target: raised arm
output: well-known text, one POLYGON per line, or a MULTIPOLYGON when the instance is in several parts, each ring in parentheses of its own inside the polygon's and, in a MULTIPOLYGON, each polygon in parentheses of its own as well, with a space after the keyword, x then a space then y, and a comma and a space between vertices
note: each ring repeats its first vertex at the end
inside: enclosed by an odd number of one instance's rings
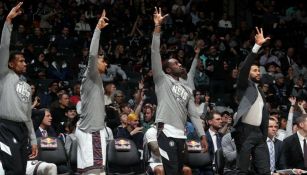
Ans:
POLYGON ((260 48, 266 41, 270 39, 270 37, 268 37, 264 38, 262 28, 258 29, 258 27, 256 27, 256 31, 257 33, 255 36, 255 44, 253 48, 251 53, 248 55, 243 64, 240 70, 240 74, 239 74, 237 86, 241 89, 247 87, 247 84, 249 76, 249 72, 251 67, 255 60, 257 52, 258 52, 260 48))
POLYGON ((194 76, 196 71, 197 62, 199 58, 200 48, 197 47, 193 50, 195 51, 195 55, 189 71, 188 74, 188 76, 191 76, 194 80, 194 76))
POLYGON ((306 112, 304 108, 304 106, 306 102, 303 100, 304 101, 300 101, 298 104, 299 107, 302 113, 302 114, 306 114, 306 112))
POLYGON ((12 27, 12 21, 14 18, 22 13, 21 8, 21 4, 22 6, 23 2, 19 2, 15 7, 13 7, 7 16, 4 24, 1 37, 0 54, 0 75, 7 73, 9 69, 8 67, 9 53, 9 49, 11 37, 12 27))
POLYGON ((197 64, 199 58, 200 48, 196 47, 195 46, 194 52, 195 50, 195 55, 193 60, 189 71, 187 75, 187 80, 188 84, 192 89, 193 91, 195 88, 194 77, 195 75, 197 64))
POLYGON ((163 76, 162 63, 161 64, 160 46, 160 38, 161 26, 163 22, 163 21, 167 15, 162 16, 161 8, 159 8, 159 11, 155 6, 154 20, 155 26, 152 40, 151 51, 151 60, 153 75, 154 80, 156 81, 158 77, 163 76))
POLYGON ((289 110, 287 122, 286 129, 286 133, 285 137, 287 137, 293 134, 292 130, 293 126, 293 117, 294 107, 296 103, 296 97, 289 97, 288 100, 290 101, 291 105, 290 109, 289 110))
POLYGON ((88 72, 87 72, 90 77, 95 75, 98 74, 97 65, 98 53, 100 36, 101 32, 101 30, 107 26, 108 24, 106 21, 109 19, 106 17, 106 13, 104 9, 102 13, 102 14, 96 26, 91 42, 89 54, 88 68, 88 72))

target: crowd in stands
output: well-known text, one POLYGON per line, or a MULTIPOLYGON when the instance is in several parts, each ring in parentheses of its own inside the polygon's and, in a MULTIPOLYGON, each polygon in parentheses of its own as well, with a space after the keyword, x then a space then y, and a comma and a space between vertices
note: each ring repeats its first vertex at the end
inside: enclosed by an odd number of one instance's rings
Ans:
MULTIPOLYGON (((24 2, 23 8, 24 12, 19 18, 15 18, 11 41, 11 50, 17 50, 23 52, 27 63, 27 73, 25 77, 31 86, 32 94, 33 121, 37 137, 53 136, 61 139, 68 149, 80 112, 80 82, 87 65, 90 42, 97 21, 103 8, 107 11, 110 24, 102 33, 99 53, 104 55, 108 62, 107 72, 103 77, 105 92, 106 123, 112 135, 109 139, 123 137, 134 141, 139 150, 143 150, 143 139, 146 132, 153 125, 155 120, 156 98, 150 63, 150 47, 153 28, 152 16, 155 6, 161 7, 164 14, 169 14, 163 26, 160 52, 163 59, 172 57, 178 59, 181 64, 189 71, 195 55, 199 54, 195 65, 193 79, 195 87, 194 96, 197 110, 202 119, 207 135, 211 132, 220 132, 218 144, 211 144, 210 155, 214 157, 214 151, 222 147, 228 147, 225 156, 228 161, 227 168, 231 170, 234 166, 235 156, 228 156, 235 146, 228 137, 231 130, 234 115, 237 109, 238 102, 235 96, 236 90, 236 82, 241 63, 251 51, 255 35, 254 26, 263 27, 267 35, 271 37, 270 41, 263 46, 259 52, 258 61, 261 68, 261 82, 260 87, 264 93, 270 112, 270 116, 278 125, 274 137, 283 140, 297 131, 297 118, 307 110, 307 58, 307 13, 306 2, 297 0, 259 0, 253 1, 249 0, 228 2, 221 0, 128 0, 71 0, 63 1, 49 0, 43 1, 36 0, 24 2), (198 54, 195 48, 201 49, 198 54)), ((4 23, 6 15, 16 1, 0 1, 0 24, 4 23)), ((193 126, 188 121, 186 129, 188 139, 197 139, 193 126)), ((69 168, 58 164, 58 172, 71 172, 69 168)))

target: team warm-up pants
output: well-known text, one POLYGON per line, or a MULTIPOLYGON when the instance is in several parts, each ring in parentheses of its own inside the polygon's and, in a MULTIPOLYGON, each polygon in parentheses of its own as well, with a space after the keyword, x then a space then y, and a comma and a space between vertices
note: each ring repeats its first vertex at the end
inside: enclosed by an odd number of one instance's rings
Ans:
POLYGON ((25 174, 26 170, 26 166, 28 157, 27 145, 28 147, 28 130, 24 122, 15 122, 7 120, 0 119, 0 159, 2 163, 2 165, 6 175, 21 175, 25 174))
POLYGON ((176 138, 168 137, 162 132, 160 132, 157 139, 160 150, 160 154, 162 158, 162 160, 164 171, 166 175, 182 175, 182 171, 184 163, 184 149, 185 139, 180 139, 176 138))

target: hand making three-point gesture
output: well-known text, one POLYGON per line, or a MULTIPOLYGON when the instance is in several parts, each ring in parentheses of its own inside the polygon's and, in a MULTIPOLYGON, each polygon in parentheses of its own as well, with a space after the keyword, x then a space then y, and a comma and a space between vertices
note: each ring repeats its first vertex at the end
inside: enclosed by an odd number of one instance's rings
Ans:
POLYGON ((167 14, 163 16, 162 17, 162 13, 161 8, 159 8, 155 7, 154 17, 153 17, 155 25, 154 32, 156 33, 160 33, 161 29, 161 25, 166 17, 169 15, 167 14))
POLYGON ((259 31, 258 27, 256 27, 256 32, 257 32, 255 36, 255 43, 261 46, 268 40, 271 38, 269 37, 264 38, 263 34, 263 30, 261 27, 259 31))

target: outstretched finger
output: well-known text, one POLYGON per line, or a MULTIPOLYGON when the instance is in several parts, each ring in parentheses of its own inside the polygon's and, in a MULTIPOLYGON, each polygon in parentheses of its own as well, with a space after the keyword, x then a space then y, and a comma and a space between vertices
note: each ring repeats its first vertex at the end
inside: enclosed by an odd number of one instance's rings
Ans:
POLYGON ((258 35, 260 33, 258 27, 255 27, 257 32, 258 35))
POLYGON ((167 14, 162 17, 163 19, 169 15, 167 14))
POLYGON ((260 30, 261 34, 263 34, 263 29, 261 27, 260 30))
POLYGON ((16 6, 17 9, 19 9, 23 3, 24 2, 19 2, 16 6))
POLYGON ((104 9, 101 16, 104 17, 105 17, 106 13, 104 9))
POLYGON ((158 13, 157 7, 155 7, 155 14, 158 13))
POLYGON ((161 14, 162 16, 161 7, 159 7, 159 8, 159 14, 161 14))
POLYGON ((266 37, 265 39, 266 41, 272 39, 270 37, 266 37))
POLYGON ((109 21, 110 20, 106 17, 104 17, 101 19, 109 21))

